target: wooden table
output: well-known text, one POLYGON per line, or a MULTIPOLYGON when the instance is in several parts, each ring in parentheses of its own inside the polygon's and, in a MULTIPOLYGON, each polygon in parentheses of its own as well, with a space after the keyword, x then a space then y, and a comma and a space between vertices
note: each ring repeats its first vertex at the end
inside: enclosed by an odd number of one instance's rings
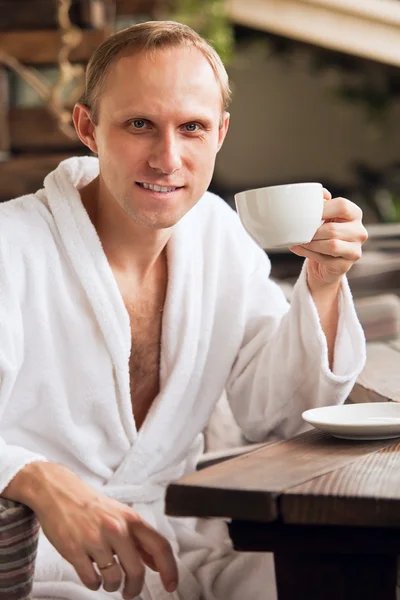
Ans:
POLYGON ((396 600, 397 557, 400 553, 400 439, 377 441, 347 441, 313 430, 287 441, 266 445, 250 453, 207 468, 187 476, 167 488, 166 513, 172 516, 224 517, 229 520, 229 531, 236 549, 242 551, 266 551, 274 553, 279 600, 396 600))

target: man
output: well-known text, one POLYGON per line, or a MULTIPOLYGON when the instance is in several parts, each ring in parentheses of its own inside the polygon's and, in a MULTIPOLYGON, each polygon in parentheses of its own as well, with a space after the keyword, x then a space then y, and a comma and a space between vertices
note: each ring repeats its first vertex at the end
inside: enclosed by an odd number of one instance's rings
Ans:
POLYGON ((359 257, 366 235, 359 208, 346 199, 326 199, 324 220, 313 241, 292 251, 307 258, 289 309, 279 288, 269 280, 269 260, 243 230, 233 210, 206 190, 229 125, 227 75, 217 54, 191 29, 171 21, 139 24, 108 39, 95 53, 88 67, 85 99, 74 108, 74 121, 79 137, 98 158, 69 158, 46 178, 43 190, 0 206, 0 382, 0 489, 5 497, 28 504, 38 515, 44 534, 40 540, 34 587, 34 598, 99 599, 126 597, 231 600, 264 597, 264 583, 251 575, 252 556, 233 554, 223 524, 169 519, 162 512, 166 484, 193 469, 202 450, 202 431, 224 388, 236 418, 249 439, 261 441, 271 436, 290 437, 301 428, 301 411, 312 406, 343 402, 365 362, 364 340, 344 275, 359 257))

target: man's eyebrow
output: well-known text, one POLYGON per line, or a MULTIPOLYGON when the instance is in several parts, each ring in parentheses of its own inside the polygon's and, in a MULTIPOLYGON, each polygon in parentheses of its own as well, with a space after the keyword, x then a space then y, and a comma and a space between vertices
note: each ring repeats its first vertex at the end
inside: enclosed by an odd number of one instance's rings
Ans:
MULTIPOLYGON (((141 119, 146 120, 152 123, 157 123, 158 119, 158 116, 149 114, 144 111, 136 110, 132 109, 128 111, 121 111, 117 117, 127 121, 137 119, 141 119)), ((209 115, 199 113, 186 116, 179 120, 181 124, 196 122, 202 122, 209 125, 212 125, 214 119, 209 115)))

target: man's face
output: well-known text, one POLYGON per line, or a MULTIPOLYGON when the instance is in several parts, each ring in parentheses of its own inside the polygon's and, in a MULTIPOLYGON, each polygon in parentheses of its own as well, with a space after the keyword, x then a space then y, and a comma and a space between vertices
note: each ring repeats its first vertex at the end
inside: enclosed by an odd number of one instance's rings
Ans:
POLYGON ((152 54, 140 53, 134 56, 123 56, 111 67, 105 88, 99 101, 99 117, 94 132, 102 179, 108 193, 136 223, 154 229, 170 227, 180 220, 196 203, 207 189, 212 177, 216 155, 222 144, 228 127, 229 115, 222 113, 221 91, 211 66, 199 50, 192 47, 180 47, 160 50, 152 54))

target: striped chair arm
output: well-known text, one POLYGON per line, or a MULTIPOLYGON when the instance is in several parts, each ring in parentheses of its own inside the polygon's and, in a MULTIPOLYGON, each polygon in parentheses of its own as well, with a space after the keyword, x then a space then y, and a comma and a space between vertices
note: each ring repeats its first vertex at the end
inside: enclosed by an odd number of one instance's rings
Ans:
POLYGON ((39 532, 39 523, 34 513, 26 506, 0 497, 0 600, 30 600, 32 588, 35 562, 39 532))

